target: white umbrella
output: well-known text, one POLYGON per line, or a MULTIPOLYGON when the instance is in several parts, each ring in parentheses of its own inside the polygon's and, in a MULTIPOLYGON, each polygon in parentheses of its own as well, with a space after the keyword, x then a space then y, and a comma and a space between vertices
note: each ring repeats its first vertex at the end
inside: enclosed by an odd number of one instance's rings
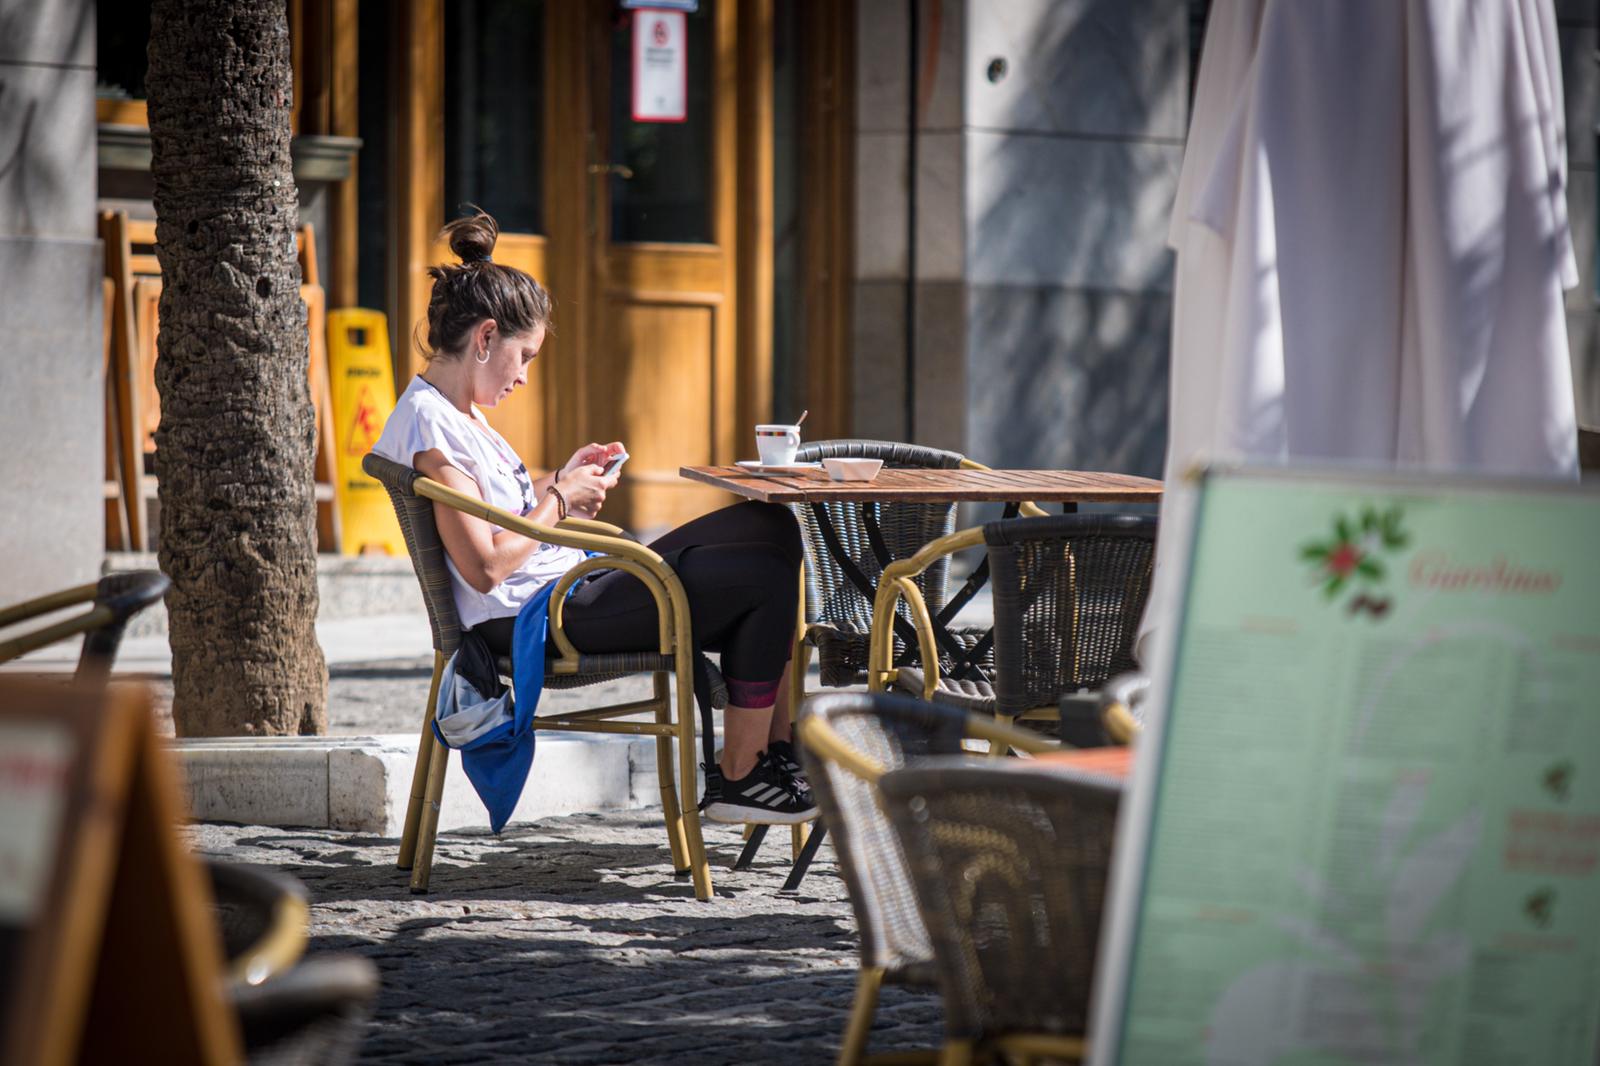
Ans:
MULTIPOLYGON (((1170 238, 1176 253, 1165 529, 1185 525, 1181 474, 1198 459, 1331 460, 1577 477, 1576 424, 1563 295, 1578 279, 1567 223, 1562 95, 1554 14, 1547 0, 1217 0, 1211 12, 1170 238)), ((1174 600, 1175 538, 1163 537, 1145 629, 1160 627, 1174 600)))

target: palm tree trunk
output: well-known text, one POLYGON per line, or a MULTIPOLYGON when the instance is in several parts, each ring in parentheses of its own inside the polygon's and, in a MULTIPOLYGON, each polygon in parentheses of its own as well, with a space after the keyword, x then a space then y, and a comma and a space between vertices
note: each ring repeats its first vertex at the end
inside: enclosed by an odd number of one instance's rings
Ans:
POLYGON ((309 398, 306 308, 299 295, 295 239, 298 209, 290 155, 291 64, 285 0, 154 0, 147 77, 158 248, 163 280, 156 382, 162 408, 156 455, 160 508, 160 566, 174 581, 167 598, 173 659, 174 717, 179 735, 302 734, 325 733, 327 672, 313 626, 317 612, 313 409, 309 398))

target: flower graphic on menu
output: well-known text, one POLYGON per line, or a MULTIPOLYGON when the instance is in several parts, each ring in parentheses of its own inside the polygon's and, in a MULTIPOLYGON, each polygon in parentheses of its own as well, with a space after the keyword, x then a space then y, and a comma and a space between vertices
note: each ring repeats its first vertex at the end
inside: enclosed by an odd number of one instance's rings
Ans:
POLYGON ((1546 769, 1542 781, 1543 787, 1558 800, 1564 801, 1568 799, 1571 780, 1574 770, 1574 766, 1570 760, 1563 760, 1552 765, 1546 769))
POLYGON ((1528 919, 1539 928, 1547 928, 1553 919, 1553 910, 1556 900, 1556 893, 1552 888, 1544 887, 1530 894, 1524 902, 1523 910, 1528 919))
POLYGON ((1380 620, 1390 608, 1390 598, 1380 594, 1388 575, 1387 558, 1409 546, 1410 537, 1402 524, 1403 512, 1398 506, 1381 510, 1368 506, 1353 517, 1342 513, 1335 516, 1330 537, 1305 543, 1300 548, 1300 559, 1311 567, 1313 581, 1320 586, 1326 600, 1335 600, 1348 590, 1355 590, 1346 605, 1350 614, 1366 613, 1380 620))

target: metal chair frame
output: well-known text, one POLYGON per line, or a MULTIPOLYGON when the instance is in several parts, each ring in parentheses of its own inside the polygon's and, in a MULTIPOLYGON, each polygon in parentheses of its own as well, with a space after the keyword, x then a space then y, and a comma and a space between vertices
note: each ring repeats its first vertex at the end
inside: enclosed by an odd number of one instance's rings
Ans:
POLYGON ((546 685, 575 688, 632 673, 651 673, 655 689, 649 699, 534 718, 535 730, 642 735, 656 737, 657 769, 674 872, 691 875, 698 900, 712 899, 712 884, 702 834, 696 788, 696 714, 693 674, 694 655, 688 600, 679 578, 656 551, 623 537, 619 526, 571 517, 555 527, 532 522, 422 476, 412 468, 371 453, 363 461, 363 469, 388 489, 423 592, 433 632, 434 665, 397 865, 411 871, 411 891, 427 891, 450 749, 439 743, 431 730, 441 675, 459 640, 460 628, 444 564, 444 550, 432 515, 435 502, 536 540, 598 553, 573 567, 557 580, 550 602, 550 637, 559 654, 546 663, 546 685), (652 594, 659 615, 656 651, 613 655, 585 655, 576 649, 562 627, 563 601, 575 582, 600 569, 621 569, 636 576, 652 594), (677 740, 677 771, 686 787, 681 799, 676 786, 672 741, 677 740), (618 720, 643 712, 653 712, 654 722, 618 720), (669 689, 669 677, 676 677, 676 704, 669 689))

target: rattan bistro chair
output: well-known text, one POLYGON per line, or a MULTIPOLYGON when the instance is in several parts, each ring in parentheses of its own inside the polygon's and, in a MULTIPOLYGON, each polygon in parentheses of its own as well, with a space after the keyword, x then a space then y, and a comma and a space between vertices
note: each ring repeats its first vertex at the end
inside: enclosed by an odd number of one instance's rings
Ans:
MULTIPOLYGON (((436 501, 537 540, 597 552, 559 578, 551 598, 550 632, 560 654, 546 662, 545 685, 552 688, 581 687, 636 673, 651 673, 655 687, 652 699, 534 718, 534 729, 655 736, 662 803, 675 873, 691 873, 697 899, 710 900, 712 890, 698 810, 694 658, 687 598, 678 577, 656 552, 620 535, 622 530, 606 523, 570 518, 556 528, 534 523, 428 479, 410 467, 369 452, 362 467, 388 490, 422 588, 433 634, 434 668, 398 860, 401 869, 410 869, 412 892, 426 892, 450 750, 435 740, 431 727, 441 672, 460 641, 460 628, 433 510, 436 501), (658 611, 660 645, 656 651, 588 656, 577 651, 561 627, 561 609, 567 590, 581 577, 600 569, 622 569, 638 577, 652 591, 658 611), (672 740, 678 740, 678 767, 684 789, 681 800, 674 782, 672 740), (642 712, 654 712, 654 722, 619 720, 642 712), (676 714, 668 683, 676 676, 676 714)), ((502 673, 510 673, 509 660, 501 661, 502 673)))
POLYGON ((855 1002, 838 1057, 841 1066, 862 1062, 880 989, 885 983, 934 988, 931 949, 898 842, 876 799, 875 783, 884 773, 928 756, 958 754, 964 737, 975 736, 1032 751, 1049 750, 1055 746, 1040 738, 952 709, 892 694, 838 694, 815 696, 804 705, 797 726, 803 756, 823 822, 831 831, 841 876, 846 883, 862 944, 855 1002))
POLYGON ((0 610, 0 631, 83 604, 90 604, 88 611, 0 641, 0 664, 52 643, 80 636, 84 638, 75 676, 81 680, 104 681, 108 676, 130 617, 163 597, 170 586, 169 577, 156 571, 134 571, 107 575, 96 582, 73 587, 0 610))
POLYGON ((238 1017, 249 1066, 327 1066, 354 1061, 368 1014, 378 988, 377 968, 368 960, 354 955, 330 954, 302 957, 307 941, 309 911, 304 888, 295 878, 269 869, 211 860, 207 865, 212 887, 213 903, 229 968, 227 995, 238 1017))
MULTIPOLYGON (((866 681, 873 606, 841 564, 836 553, 844 554, 867 582, 877 581, 881 568, 861 515, 861 503, 821 503, 839 543, 832 551, 811 504, 793 505, 803 533, 806 556, 805 591, 806 618, 804 655, 817 648, 821 684, 831 687, 849 687, 866 681)), ((889 468, 957 469, 986 469, 956 452, 906 443, 872 440, 843 439, 807 443, 797 451, 796 461, 810 462, 843 457, 880 459, 889 468)), ((873 504, 887 553, 894 559, 905 559, 932 542, 949 535, 954 529, 956 505, 947 503, 873 504)), ((941 556, 913 578, 928 609, 937 614, 947 603, 949 560, 941 556)), ((957 627, 950 631, 958 643, 970 648, 981 636, 981 632, 957 627)), ((905 649, 897 640, 896 655, 905 649)), ((796 669, 796 677, 804 677, 804 669, 796 669)))
POLYGON ((1157 519, 1150 515, 1070 514, 1003 520, 958 532, 887 568, 878 595, 869 684, 876 691, 891 684, 924 698, 1010 721, 1016 719, 1059 720, 1061 700, 1082 690, 1098 690, 1113 676, 1134 669, 1133 646, 1150 587, 1157 519), (913 578, 959 549, 987 545, 994 614, 994 651, 992 679, 947 679, 936 665, 894 666, 887 640, 890 615, 904 598, 924 646, 933 646, 929 608, 913 578))
POLYGON ((1039 1057, 1078 1059, 1086 1054, 1085 1036, 1120 790, 1114 782, 1061 769, 1037 770, 1016 761, 930 760, 886 775, 879 782, 881 801, 906 856, 914 890, 929 937, 945 1008, 946 1041, 941 1064, 969 1063, 978 1050, 1031 1061, 1039 1057))

